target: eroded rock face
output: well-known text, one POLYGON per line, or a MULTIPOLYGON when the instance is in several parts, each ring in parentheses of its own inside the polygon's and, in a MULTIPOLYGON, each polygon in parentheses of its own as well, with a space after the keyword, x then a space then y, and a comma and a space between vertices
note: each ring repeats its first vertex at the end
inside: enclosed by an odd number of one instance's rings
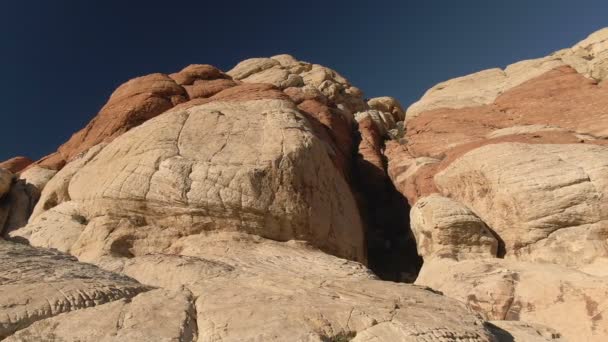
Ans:
POLYGON ((346 337, 364 341, 375 336, 390 336, 392 340, 416 340, 420 335, 431 341, 493 341, 491 336, 480 321, 464 305, 422 288, 406 284, 381 282, 362 265, 327 255, 302 242, 291 241, 283 243, 241 233, 211 232, 193 235, 173 246, 169 255, 148 255, 131 258, 106 258, 100 262, 106 268, 121 272, 146 283, 170 289, 186 287, 193 293, 196 299, 198 335, 200 340, 251 341, 323 341, 346 337))
POLYGON ((0 162, 0 169, 5 169, 13 173, 17 173, 23 170, 28 166, 34 162, 34 161, 26 157, 22 156, 17 156, 2 162, 0 162))
MULTIPOLYGON (((126 275, 146 285, 146 292, 91 308, 85 308, 18 328, 11 340, 33 340, 51 337, 55 340, 152 340, 201 341, 286 340, 319 341, 350 339, 365 341, 380 337, 392 340, 466 341, 490 341, 494 339, 478 315, 460 303, 418 286, 381 282, 363 264, 367 257, 364 227, 353 183, 362 179, 355 166, 368 163, 377 183, 386 215, 376 225, 394 221, 393 210, 407 216, 406 203, 389 199, 396 194, 387 176, 382 151, 403 113, 395 99, 383 98, 366 103, 361 92, 333 70, 282 55, 266 59, 255 59, 243 62, 226 74, 208 65, 193 65, 169 76, 157 74, 130 81, 117 90, 99 115, 83 130, 23 178, 43 191, 27 225, 7 233, 11 239, 65 252, 113 272, 126 275), (372 104, 377 109, 357 122, 354 113, 367 111, 372 104), (48 168, 60 169, 54 176, 48 168)), ((401 224, 389 234, 401 234, 401 224)))
POLYGON ((410 212, 410 223, 416 239, 419 254, 424 257, 433 257, 452 258, 457 260, 473 258, 488 258, 495 257, 497 253, 498 242, 481 219, 465 206, 458 202, 445 197, 434 194, 419 200, 410 212))
POLYGON ((192 298, 188 293, 162 290, 158 289, 145 292, 128 299, 119 299, 106 304, 71 312, 36 322, 8 337, 5 341, 25 341, 30 342, 50 340, 55 341, 135 341, 139 342, 152 341, 197 341, 196 319, 192 303, 192 298))
MULTIPOLYGON (((357 208, 347 183, 332 163, 323 144, 313 133, 306 120, 291 102, 278 100, 260 100, 240 102, 213 102, 183 110, 176 110, 149 121, 114 140, 71 176, 66 194, 53 196, 71 200, 78 209, 79 215, 92 220, 80 239, 79 248, 91 252, 90 244, 114 245, 113 238, 135 240, 135 236, 110 235, 104 241, 89 235, 98 235, 96 224, 103 217, 117 225, 124 216, 139 222, 132 225, 130 235, 146 230, 143 226, 174 229, 177 236, 193 234, 205 230, 239 230, 278 240, 304 239, 331 253, 355 260, 366 261, 363 234, 357 208)), ((49 183, 49 192, 45 191, 39 205, 44 208, 47 196, 54 189, 49 183)))
POLYGON ((6 337, 21 329, 25 328, 35 322, 67 312, 95 306, 125 298, 130 298, 142 292, 149 290, 149 287, 140 284, 128 277, 104 271, 94 266, 77 262, 75 258, 58 252, 30 247, 0 240, 0 253, 3 261, 0 269, 0 337, 6 337))
POLYGON ((510 338, 551 340, 560 334, 567 340, 604 341, 608 336, 607 326, 602 317, 603 304, 598 298, 605 298, 608 285, 605 281, 608 233, 606 198, 608 194, 608 123, 605 80, 608 32, 605 28, 573 47, 543 58, 515 63, 504 70, 491 69, 438 84, 407 110, 404 139, 387 142, 384 154, 388 160, 388 173, 396 187, 412 205, 412 228, 416 234, 419 252, 426 260, 416 283, 432 287, 468 304, 491 320, 510 320, 543 324, 556 331, 548 333, 535 328, 517 329, 510 338), (482 244, 482 226, 496 239, 492 244, 482 244))

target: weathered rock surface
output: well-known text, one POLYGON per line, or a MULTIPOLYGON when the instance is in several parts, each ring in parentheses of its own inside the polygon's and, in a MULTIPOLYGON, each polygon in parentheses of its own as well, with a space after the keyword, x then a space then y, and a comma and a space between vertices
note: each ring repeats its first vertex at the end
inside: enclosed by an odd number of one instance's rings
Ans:
POLYGON ((3 261, 0 267, 0 338, 8 336, 21 329, 25 328, 35 322, 67 312, 103 304, 125 298, 129 298, 150 289, 125 276, 101 270, 95 266, 77 262, 75 258, 58 252, 30 247, 0 240, 0 253, 3 261))
POLYGON ((517 321, 503 321, 492 321, 487 323, 486 325, 494 334, 497 338, 498 342, 545 342, 550 341, 557 342, 566 340, 561 338, 561 334, 555 330, 551 328, 537 324, 533 324, 517 321))
POLYGON ((55 175, 56 171, 43 168, 35 165, 28 168, 12 181, 12 185, 9 192, 0 201, 1 210, 4 214, 0 213, 0 227, 3 231, 4 236, 14 230, 25 226, 40 196, 42 190, 50 179, 55 175))
POLYGON ((107 258, 100 261, 104 267, 124 273, 143 282, 170 289, 188 288, 196 298, 199 341, 268 341, 325 341, 347 336, 365 340, 373 335, 389 334, 395 340, 419 340, 421 336, 430 341, 492 341, 491 337, 478 319, 463 305, 425 289, 405 284, 380 282, 362 265, 327 255, 302 242, 293 241, 281 243, 242 233, 210 232, 190 236, 173 247, 168 254, 137 256, 133 258, 107 258))
POLYGON ((475 215, 472 211, 460 203, 445 197, 434 194, 417 201, 410 213, 410 223, 416 239, 419 254, 424 257, 435 257, 452 258, 458 260, 464 259, 485 258, 496 257, 498 242, 481 219, 475 215))
POLYGON ((17 173, 23 170, 28 166, 34 162, 34 161, 26 157, 22 156, 17 156, 2 162, 0 162, 0 169, 5 169, 13 173, 17 173))
POLYGON ((325 146, 312 132, 306 120, 291 102, 278 100, 260 100, 241 102, 212 102, 183 110, 176 110, 149 121, 114 140, 97 154, 71 175, 67 189, 63 176, 71 174, 72 168, 59 174, 48 184, 36 209, 36 216, 49 206, 47 198, 69 200, 78 208, 80 216, 92 220, 78 243, 81 249, 92 252, 93 248, 86 245, 101 243, 108 246, 118 243, 115 239, 137 239, 133 235, 151 229, 171 228, 178 237, 206 230, 232 230, 245 231, 277 240, 304 239, 331 253, 355 260, 366 261, 362 227, 354 199, 346 182, 331 162, 325 146), (100 236, 101 225, 117 224, 126 218, 137 221, 122 233, 100 236), (55 179, 62 185, 56 190, 55 179))
POLYGON ((497 322, 499 339, 516 340, 551 340, 563 336, 565 340, 603 341, 608 338, 608 325, 602 317, 607 290, 606 273, 608 242, 608 146, 608 105, 605 79, 608 68, 608 29, 603 29, 573 47, 543 58, 516 63, 503 70, 491 69, 438 84, 407 110, 405 138, 387 142, 384 154, 388 160, 388 173, 396 187, 412 205, 411 222, 418 244, 418 253, 426 259, 416 283, 428 286, 466 303, 489 319, 515 321, 519 323, 497 322), (493 245, 480 245, 481 227, 486 228, 496 240, 493 245), (529 324, 542 324, 553 330, 540 329, 529 324), (462 229, 473 223, 476 229, 462 229))
POLYGON ((119 299, 106 304, 71 312, 36 322, 30 326, 15 333, 3 341, 21 341, 25 342, 48 341, 132 341, 136 342, 159 341, 197 341, 196 319, 191 296, 186 293, 161 290, 153 290, 137 295, 132 298, 119 299))
POLYGON ((575 46, 544 58, 514 64, 504 69, 487 70, 436 85, 406 112, 393 97, 363 99, 363 93, 334 70, 285 55, 245 60, 226 73, 208 64, 191 65, 172 75, 154 74, 131 80, 117 89, 97 116, 56 151, 16 177, 6 172, 4 188, 0 173, 0 218, 6 238, 28 243, 40 249, 0 241, 0 251, 8 247, 5 278, 2 334, 12 340, 254 341, 495 341, 607 340, 608 326, 603 316, 608 289, 605 267, 608 263, 608 121, 607 110, 608 30, 602 30, 575 46), (404 280, 416 274, 420 259, 401 257, 409 252, 426 260, 416 283, 444 292, 445 297, 425 287, 379 281, 363 264, 367 262, 387 279, 404 280), (66 252, 104 269, 78 263, 59 252, 66 252), (412 207, 409 220, 414 236, 409 236, 406 198, 412 207), (91 291, 106 299, 97 302, 87 299, 91 291), (13 287, 13 277, 24 272, 28 275, 13 287), (59 298, 56 291, 80 293, 59 298), (409 263, 392 269, 394 262, 409 263))
POLYGON ((180 103, 184 102, 188 99, 186 90, 165 74, 152 74, 131 80, 117 88, 106 104, 92 121, 84 128, 76 133, 54 153, 42 159, 38 164, 44 167, 54 169, 60 169, 69 161, 79 154, 85 152, 93 146, 105 141, 109 141, 147 120, 154 117, 180 103))
POLYGON ((608 258, 608 147, 581 144, 573 145, 503 143, 484 146, 468 152, 453 162, 435 176, 435 182, 442 193, 459 201, 473 210, 503 240, 506 256, 521 260, 550 262, 575 268, 594 262, 597 258, 608 258))
POLYGON ((541 324, 556 329, 567 341, 604 341, 608 333, 608 321, 603 314, 608 296, 608 284, 606 279, 593 276, 558 265, 508 261, 499 259, 471 260, 457 262, 446 259, 436 259, 425 261, 416 283, 434 288, 449 297, 457 299, 471 306, 490 320, 515 320, 541 324))

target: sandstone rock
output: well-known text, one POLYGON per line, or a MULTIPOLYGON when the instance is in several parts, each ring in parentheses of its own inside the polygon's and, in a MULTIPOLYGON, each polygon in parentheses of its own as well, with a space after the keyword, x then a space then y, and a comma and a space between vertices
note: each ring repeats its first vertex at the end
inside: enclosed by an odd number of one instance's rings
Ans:
POLYGON ((236 80, 248 83, 267 83, 272 84, 282 89, 306 86, 310 86, 317 89, 339 109, 345 111, 347 118, 352 119, 352 115, 356 112, 370 108, 363 99, 363 93, 357 88, 353 86, 342 76, 335 71, 324 66, 298 61, 290 55, 279 55, 269 58, 252 58, 239 63, 231 70, 226 73, 236 80))
POLYGON ((605 42, 606 28, 593 34, 587 39, 577 44, 570 49, 560 51, 550 56, 516 63, 508 66, 504 71, 500 69, 490 69, 441 83, 428 90, 422 98, 407 109, 407 116, 408 120, 417 116, 422 112, 440 108, 462 108, 490 104, 501 94, 523 83, 558 67, 567 66, 574 68, 581 74, 596 80, 603 80, 608 74, 608 46, 605 42))
POLYGON ((122 85, 114 91, 107 103, 87 126, 72 136, 68 141, 58 148, 57 152, 46 157, 37 163, 45 168, 59 169, 74 157, 86 151, 93 146, 105 141, 110 141, 130 129, 186 100, 187 96, 186 91, 171 78, 162 74, 152 74, 133 79, 122 85))
POLYGON ((0 169, 5 169, 13 173, 17 173, 23 170, 28 166, 34 162, 34 161, 26 157, 21 156, 17 156, 2 162, 0 162, 0 169))
POLYGON ((418 200, 410 213, 410 224, 416 238, 419 254, 425 258, 437 257, 452 258, 456 260, 495 257, 497 252, 498 242, 486 226, 470 209, 455 201, 445 197, 434 194, 418 200))
POLYGON ((35 165, 20 173, 19 179, 24 180, 26 184, 30 184, 36 188, 37 190, 41 192, 50 180, 57 172, 56 170, 47 169, 35 165))
POLYGON ((367 110, 367 111, 355 113, 355 118, 358 122, 362 120, 367 117, 371 118, 374 123, 377 127, 380 134, 384 137, 389 137, 389 130, 396 128, 396 123, 391 114, 387 112, 383 112, 376 110, 367 110))
POLYGON ((419 157, 412 156, 408 149, 408 146, 395 141, 387 141, 384 153, 388 161, 387 170, 393 184, 408 200, 410 205, 414 205, 419 198, 438 192, 433 177, 441 161, 440 159, 423 156, 419 157))
POLYGON ((403 108, 397 99, 391 97, 385 96, 387 97, 379 97, 373 98, 367 101, 367 103, 371 109, 374 109, 383 112, 387 112, 392 114, 394 121, 403 121, 405 118, 405 112, 403 108))
MULTIPOLYGON (((333 254, 365 262, 363 234, 357 208, 349 188, 344 179, 331 162, 326 146, 313 134, 307 121, 291 102, 282 100, 259 100, 235 102, 212 102, 183 110, 174 110, 144 124, 119 137, 93 157, 89 156, 71 163, 47 184, 33 217, 63 201, 70 200, 79 205, 80 215, 86 219, 93 218, 79 239, 79 250, 97 250, 92 245, 101 244, 107 248, 134 239, 137 232, 171 227, 176 235, 166 243, 170 243, 182 236, 205 230, 239 230, 278 240, 304 239, 333 254), (105 236, 97 225, 104 215, 108 222, 123 220, 130 228, 105 236)), ((38 231, 43 237, 52 235, 38 231)), ((161 243, 157 252, 164 248, 161 243)))
POLYGON ((241 233, 211 232, 188 236, 170 248, 167 255, 147 255, 130 258, 111 258, 100 261, 104 266, 125 273, 146 283, 170 289, 188 288, 196 299, 197 321, 199 340, 252 341, 325 341, 340 337, 369 336, 373 333, 390 333, 394 340, 415 340, 416 336, 424 335, 430 341, 456 341, 468 338, 472 341, 492 341, 491 337, 478 319, 464 305, 424 289, 410 285, 382 282, 378 280, 362 265, 333 257, 314 249, 302 242, 293 241, 281 243, 241 233))
POLYGON ((608 283, 606 279, 596 277, 557 265, 508 261, 498 259, 455 261, 437 258, 425 262, 416 283, 432 287, 450 297, 463 301, 490 320, 518 320, 546 325, 556 330, 568 341, 604 341, 608 333, 608 322, 602 314, 606 306, 605 299, 608 293, 608 283))
POLYGON ((0 251, 3 261, 0 271, 0 337, 6 337, 21 329, 25 328, 33 323, 62 313, 89 307, 125 298, 129 298, 149 289, 127 277, 103 271, 92 265, 77 263, 74 258, 52 250, 36 249, 24 245, 16 244, 0 240, 0 251))
POLYGON ((46 169, 35 165, 22 172, 12 185, 11 190, 4 200, 4 206, 6 210, 6 218, 4 224, 0 226, 3 230, 4 236, 14 230, 22 227, 26 225, 31 214, 40 196, 42 190, 46 184, 54 175, 57 171, 46 169))
POLYGON ((506 255, 521 260, 550 262, 576 267, 590 263, 596 259, 608 257, 608 247, 606 237, 608 233, 608 204, 604 199, 608 193, 608 148, 590 145, 558 145, 506 143, 484 146, 466 153, 435 176, 435 182, 442 193, 461 202, 474 211, 504 242, 506 255))
POLYGON ((543 342, 550 341, 557 342, 566 340, 561 338, 561 334, 555 330, 551 328, 537 324, 531 324, 526 322, 514 321, 506 321, 491 321, 487 323, 487 326, 497 338, 499 342, 543 342))
POLYGON ((193 64, 195 65, 190 65, 181 70, 180 72, 169 75, 177 84, 182 85, 190 85, 194 84, 198 80, 207 80, 228 79, 229 77, 220 70, 211 65, 205 64, 193 64))
POLYGON ((138 295, 129 299, 120 299, 106 304, 71 312, 36 322, 6 339, 6 341, 101 341, 197 341, 196 319, 191 297, 185 293, 153 290, 138 295))
POLYGON ((250 76, 256 73, 258 73, 276 66, 280 66, 279 62, 273 59, 269 58, 252 58, 241 62, 237 64, 234 68, 226 73, 236 80, 240 80, 250 76))

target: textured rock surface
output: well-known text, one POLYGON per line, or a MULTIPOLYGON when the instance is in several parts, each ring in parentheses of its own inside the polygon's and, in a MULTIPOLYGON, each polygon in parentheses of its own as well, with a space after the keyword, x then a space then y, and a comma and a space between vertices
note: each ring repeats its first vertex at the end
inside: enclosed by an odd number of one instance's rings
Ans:
POLYGON ((44 191, 34 215, 49 207, 47 197, 70 199, 79 209, 79 215, 91 220, 79 243, 80 248, 92 252, 86 245, 103 243, 108 246, 118 243, 115 239, 136 239, 121 234, 133 235, 150 228, 160 230, 171 227, 176 238, 205 230, 239 230, 282 241, 296 238, 307 240, 331 253, 356 260, 365 261, 363 233, 356 205, 347 183, 333 165, 323 144, 312 132, 306 120, 291 102, 278 100, 259 100, 240 102, 213 102, 183 110, 176 110, 149 121, 116 139, 87 162, 83 158, 81 169, 77 165, 57 175, 44 191), (135 222, 120 234, 100 236, 98 225, 118 224, 124 216, 135 222), (71 174, 72 169, 77 169, 69 179, 67 188, 62 176, 71 174), (57 190, 54 182, 57 177, 61 190, 57 190), (52 196, 53 191, 64 194, 52 196))
POLYGON ((171 292, 164 290, 153 290, 138 295, 132 298, 116 300, 110 303, 67 313, 37 322, 9 337, 4 341, 25 341, 29 342, 42 341, 139 341, 143 342, 152 341, 197 341, 196 319, 194 315, 191 296, 185 293, 171 292))
POLYGON ((34 162, 34 161, 26 157, 21 156, 17 156, 2 162, 0 162, 0 169, 6 169, 13 173, 17 173, 24 169, 28 166, 34 162))
POLYGON ((504 143, 483 146, 460 157, 434 177, 441 192, 472 208, 496 233, 504 243, 506 256, 524 260, 549 262, 575 267, 592 263, 597 259, 608 257, 608 185, 608 148, 584 144, 574 145, 564 144, 560 145, 538 144, 504 143))
POLYGON ((606 279, 593 276, 558 265, 507 261, 498 259, 470 260, 457 262, 446 259, 435 259, 425 262, 416 283, 434 288, 448 296, 463 301, 484 315, 488 320, 519 320, 527 322, 542 324, 555 329, 568 341, 604 341, 608 333, 608 321, 603 314, 607 304, 608 284, 606 279))
POLYGON ((496 324, 506 333, 498 337, 509 340, 551 340, 561 333, 566 340, 605 341, 608 335, 603 315, 605 307, 608 240, 608 169, 608 109, 606 81, 608 66, 608 30, 604 28, 572 47, 543 58, 515 63, 504 70, 491 69, 437 84, 406 111, 405 137, 385 143, 384 155, 388 160, 387 171, 396 188, 406 197, 412 206, 411 223, 418 241, 418 253, 425 257, 425 263, 416 282, 436 289, 466 303, 492 320, 512 320, 520 323, 496 324), (478 234, 470 235, 470 230, 454 231, 461 221, 487 228, 497 241, 497 251, 479 253, 478 234), (540 323, 558 332, 527 327, 529 323, 540 323), (477 252, 468 255, 473 245, 477 252))
POLYGON ((556 342, 565 341, 565 339, 561 338, 561 334, 555 330, 551 328, 537 324, 533 324, 517 321, 506 321, 492 321, 487 323, 487 327, 492 331, 497 338, 498 342, 544 342, 551 341, 556 342))
POLYGON ((25 226, 40 196, 41 192, 49 181, 55 174, 56 170, 51 170, 34 165, 28 168, 17 177, 12 184, 10 190, 2 201, 1 206, 5 209, 0 209, 5 212, 4 221, 0 218, 0 228, 2 228, 5 236, 14 230, 25 226))
POLYGON ((608 31, 602 30, 575 46, 546 57, 473 74, 437 85, 406 111, 393 97, 363 99, 363 93, 334 70, 285 55, 245 60, 226 73, 208 64, 191 65, 172 75, 154 74, 131 80, 117 89, 97 116, 54 153, 22 172, 18 180, 8 173, 0 210, 0 221, 7 221, 5 237, 41 248, 54 248, 107 270, 69 260, 64 254, 1 242, 0 249, 6 248, 7 283, 0 286, 6 319, 3 334, 13 340, 49 340, 302 341, 495 341, 500 341, 607 340, 608 326, 604 318, 608 256, 608 124, 606 91, 608 31), (363 264, 367 261, 384 279, 412 281, 421 262, 416 253, 426 259, 417 283, 431 288, 379 281, 363 264), (99 291, 102 301, 87 300, 88 291, 99 291), (26 279, 9 289, 16 273, 26 279), (86 294, 58 297, 57 290, 86 294))
POLYGON ((36 322, 62 313, 98 305, 124 298, 130 298, 141 292, 149 290, 148 288, 125 276, 103 271, 94 266, 77 262, 75 258, 49 250, 37 249, 22 245, 0 240, 0 253, 3 261, 0 270, 0 338, 5 337, 36 322))
POLYGON ((171 248, 170 255, 148 255, 127 259, 110 258, 100 261, 104 267, 122 272, 143 282, 171 289, 186 286, 196 298, 197 320, 199 341, 268 341, 323 341, 335 339, 341 336, 360 336, 360 341, 376 334, 390 334, 394 340, 415 340, 423 335, 429 341, 490 341, 491 337, 477 318, 463 305, 425 289, 405 284, 390 283, 379 281, 362 265, 327 255, 302 242, 293 241, 282 243, 240 233, 213 232, 193 235, 171 248))
POLYGON ((434 194, 419 200, 410 212, 410 223, 417 241, 418 253, 424 257, 435 257, 452 258, 458 260, 464 259, 485 258, 496 257, 498 242, 486 226, 484 222, 466 207, 454 200, 434 194))

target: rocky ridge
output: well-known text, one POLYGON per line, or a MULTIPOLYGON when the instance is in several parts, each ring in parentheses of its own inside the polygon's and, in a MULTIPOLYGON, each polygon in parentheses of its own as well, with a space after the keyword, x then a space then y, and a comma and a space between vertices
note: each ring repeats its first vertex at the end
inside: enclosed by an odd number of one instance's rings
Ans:
POLYGON ((602 315, 606 296, 608 167, 605 86, 608 31, 603 29, 571 48, 545 57, 448 81, 435 86, 406 111, 393 97, 369 98, 334 70, 285 55, 245 60, 226 73, 210 65, 191 65, 172 75, 154 74, 131 80, 118 88, 93 120, 50 155, 28 166, 10 160, 0 170, 0 222, 5 240, 0 246, 6 252, 3 288, 20 296, 1 296, 24 304, 3 304, 2 338, 18 341, 110 340, 217 341, 269 340, 320 341, 509 341, 604 340, 608 335, 608 324, 602 315), (416 285, 382 281, 371 270, 385 280, 416 281, 416 285), (21 281, 31 284, 31 290, 11 286, 21 281), (50 259, 56 274, 48 274, 50 259))

